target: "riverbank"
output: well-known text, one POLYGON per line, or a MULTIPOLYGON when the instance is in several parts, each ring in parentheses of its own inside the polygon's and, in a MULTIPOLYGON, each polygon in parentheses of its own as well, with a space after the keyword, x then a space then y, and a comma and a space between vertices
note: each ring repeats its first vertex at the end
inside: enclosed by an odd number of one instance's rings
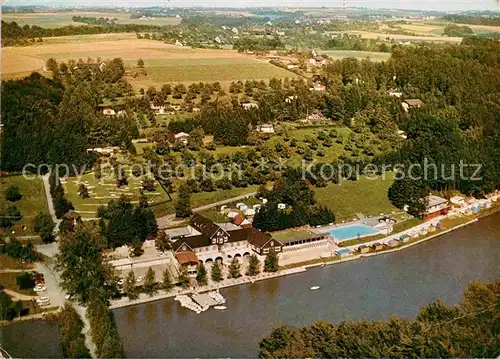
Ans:
MULTIPOLYGON (((442 230, 436 233, 428 233, 425 237, 413 240, 396 247, 368 253, 358 254, 344 258, 335 257, 323 258, 319 258, 312 261, 300 262, 289 265, 275 273, 262 273, 254 277, 244 277, 236 279, 227 279, 222 282, 204 287, 197 290, 175 288, 174 290, 167 292, 161 290, 156 294, 152 296, 141 293, 137 300, 130 300, 126 297, 113 301, 110 306, 110 309, 115 309, 147 303, 169 298, 184 294, 202 293, 204 292, 246 284, 278 277, 304 272, 311 268, 348 262, 391 253, 403 250, 428 241, 469 225, 478 221, 478 217, 482 217, 490 215, 500 211, 500 205, 489 209, 487 214, 482 215, 479 213, 469 220, 447 229, 442 230)), ((384 238, 377 241, 383 242, 384 238)), ((391 237, 392 236, 388 236, 384 239, 391 237)))
POLYGON ((176 288, 168 292, 161 290, 153 296, 150 296, 143 293, 140 294, 138 299, 134 300, 130 300, 126 297, 113 301, 110 306, 110 309, 114 309, 137 305, 161 300, 177 296, 178 295, 185 295, 197 293, 202 293, 224 288, 227 288, 244 284, 252 283, 273 278, 285 276, 298 273, 305 272, 306 268, 292 268, 273 273, 265 272, 253 277, 242 277, 235 279, 227 279, 220 283, 206 286, 197 290, 176 288))

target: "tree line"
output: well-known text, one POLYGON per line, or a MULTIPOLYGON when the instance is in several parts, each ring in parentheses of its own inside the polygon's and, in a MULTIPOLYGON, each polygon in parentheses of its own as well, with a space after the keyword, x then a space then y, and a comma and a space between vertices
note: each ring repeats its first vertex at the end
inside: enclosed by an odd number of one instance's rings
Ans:
POLYGON ((387 320, 373 321, 364 320, 358 321, 347 321, 336 323, 318 322, 310 326, 295 328, 284 326, 276 328, 259 343, 259 358, 298 357, 336 358, 343 357, 401 358, 460 357, 498 357, 500 342, 498 331, 499 322, 498 311, 498 304, 500 300, 500 281, 488 283, 471 282, 464 292, 462 300, 457 306, 450 306, 439 300, 431 303, 421 308, 415 318, 410 320, 396 317, 387 320))
POLYGON ((62 231, 59 240, 59 252, 56 256, 56 268, 60 273, 61 287, 75 299, 86 306, 90 327, 92 340, 96 347, 96 355, 100 358, 120 358, 125 356, 123 345, 120 339, 113 314, 109 309, 109 299, 118 294, 117 281, 112 265, 105 258, 103 252, 103 241, 100 236, 99 229, 94 222, 80 222, 74 227, 68 228, 62 231))

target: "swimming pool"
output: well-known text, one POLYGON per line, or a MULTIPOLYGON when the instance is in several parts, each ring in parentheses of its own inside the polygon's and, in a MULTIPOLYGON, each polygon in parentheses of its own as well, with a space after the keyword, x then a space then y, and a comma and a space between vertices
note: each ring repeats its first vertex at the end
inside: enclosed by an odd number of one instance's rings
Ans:
POLYGON ((347 226, 336 228, 329 230, 328 232, 335 240, 340 242, 351 239, 371 235, 375 235, 380 233, 377 230, 371 227, 363 225, 350 225, 347 226))

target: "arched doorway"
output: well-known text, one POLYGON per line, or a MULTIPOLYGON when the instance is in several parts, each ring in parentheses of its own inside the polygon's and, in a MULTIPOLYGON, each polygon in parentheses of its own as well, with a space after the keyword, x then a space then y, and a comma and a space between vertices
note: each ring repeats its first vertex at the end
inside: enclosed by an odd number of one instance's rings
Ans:
POLYGON ((249 257, 250 255, 250 253, 249 252, 245 252, 243 255, 243 257, 249 257))
POLYGON ((223 262, 223 258, 221 257, 217 257, 215 260, 217 263, 222 264, 223 262))

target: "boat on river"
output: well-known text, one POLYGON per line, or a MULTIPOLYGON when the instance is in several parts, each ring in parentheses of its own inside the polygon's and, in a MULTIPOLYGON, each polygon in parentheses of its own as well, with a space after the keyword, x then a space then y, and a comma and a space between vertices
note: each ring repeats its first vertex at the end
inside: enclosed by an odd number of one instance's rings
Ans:
POLYGON ((219 305, 218 306, 214 306, 214 309, 219 310, 224 310, 228 307, 220 305, 219 305))
POLYGON ((309 288, 311 289, 310 290, 314 291, 320 289, 320 287, 318 286, 313 286, 309 288))

